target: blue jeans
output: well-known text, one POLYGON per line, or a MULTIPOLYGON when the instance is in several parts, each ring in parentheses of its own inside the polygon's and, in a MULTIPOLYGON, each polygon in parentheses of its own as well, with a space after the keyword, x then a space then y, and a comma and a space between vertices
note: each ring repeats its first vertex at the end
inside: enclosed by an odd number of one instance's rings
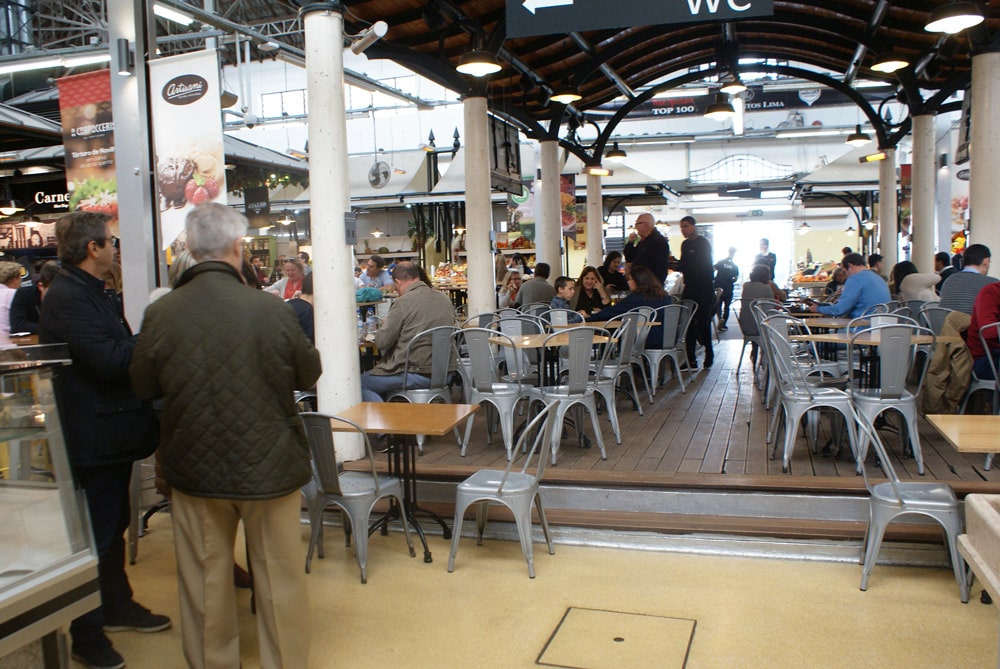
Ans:
MULTIPOLYGON (((383 375, 377 375, 369 371, 361 375, 362 400, 368 402, 384 402, 383 395, 403 389, 403 374, 383 375)), ((428 388, 430 384, 430 377, 412 373, 408 375, 407 382, 408 388, 428 388)))

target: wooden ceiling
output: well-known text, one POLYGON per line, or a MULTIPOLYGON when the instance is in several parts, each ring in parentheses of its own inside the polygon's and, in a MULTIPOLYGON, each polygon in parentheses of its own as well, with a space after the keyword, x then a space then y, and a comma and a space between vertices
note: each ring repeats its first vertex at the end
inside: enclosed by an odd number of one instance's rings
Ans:
MULTIPOLYGON (((773 0, 773 15, 736 20, 632 27, 506 39, 506 0, 343 0, 346 32, 359 33, 377 19, 389 23, 388 35, 367 50, 368 57, 392 59, 462 94, 487 95, 492 110, 515 121, 530 137, 556 138, 565 122, 586 123, 590 112, 616 99, 625 101, 622 115, 660 90, 704 80, 744 59, 760 59, 764 62, 738 66, 742 71, 769 71, 776 76, 803 79, 830 86, 854 98, 876 128, 881 143, 892 145, 909 130, 908 122, 880 128, 878 114, 852 87, 859 79, 885 81, 911 112, 935 113, 955 106, 947 100, 970 81, 972 54, 995 48, 1000 22, 1000 0, 982 3, 987 21, 958 35, 931 34, 923 28, 933 10, 952 0, 773 0), (478 46, 497 55, 504 69, 488 78, 473 79, 454 70, 463 54, 478 46), (904 55, 913 65, 891 76, 870 70, 877 56, 891 50, 904 55), (553 90, 574 87, 583 97, 570 107, 550 101, 553 90)), ((215 0, 215 12, 226 21, 241 24, 296 50, 304 49, 299 3, 288 0, 215 0)), ((34 37, 41 44, 64 47, 88 37, 80 26, 91 20, 99 37, 102 2, 85 0, 68 5, 61 0, 37 0, 34 37)), ((196 28, 183 29, 170 22, 157 21, 160 49, 166 53, 204 47, 196 28)), ((602 118, 601 149, 614 127, 602 118)), ((258 51, 256 40, 252 57, 274 57, 274 52, 258 51)), ((649 0, 620 0, 623 13, 631 2, 649 0)))

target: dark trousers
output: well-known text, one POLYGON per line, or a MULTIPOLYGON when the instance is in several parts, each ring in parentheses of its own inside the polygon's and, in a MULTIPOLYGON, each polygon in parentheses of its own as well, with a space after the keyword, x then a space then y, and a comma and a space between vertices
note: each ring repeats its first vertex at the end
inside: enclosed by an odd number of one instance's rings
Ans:
POLYGON ((719 325, 725 326, 728 320, 730 313, 730 307, 733 296, 733 290, 725 291, 722 294, 716 310, 716 315, 719 319, 719 325))
POLYGON ((698 306, 691 320, 686 337, 686 350, 689 363, 694 363, 696 359, 696 343, 701 343, 705 348, 705 363, 714 361, 714 355, 711 332, 712 302, 699 301, 698 306))
POLYGON ((75 467, 73 471, 76 484, 85 494, 98 557, 98 572, 102 603, 100 607, 77 618, 71 624, 70 629, 74 645, 86 644, 95 637, 103 634, 104 611, 120 609, 132 600, 133 593, 125 571, 125 556, 126 550, 124 534, 129 524, 129 487, 131 476, 132 462, 94 467, 75 467))

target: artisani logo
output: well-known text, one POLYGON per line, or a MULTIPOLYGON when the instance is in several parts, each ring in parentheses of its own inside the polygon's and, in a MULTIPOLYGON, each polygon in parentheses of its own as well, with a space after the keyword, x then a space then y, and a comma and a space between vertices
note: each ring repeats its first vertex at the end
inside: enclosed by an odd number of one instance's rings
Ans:
POLYGON ((162 97, 168 103, 179 106, 191 104, 202 98, 208 90, 208 82, 200 76, 192 74, 187 74, 176 77, 168 82, 162 90, 162 97))

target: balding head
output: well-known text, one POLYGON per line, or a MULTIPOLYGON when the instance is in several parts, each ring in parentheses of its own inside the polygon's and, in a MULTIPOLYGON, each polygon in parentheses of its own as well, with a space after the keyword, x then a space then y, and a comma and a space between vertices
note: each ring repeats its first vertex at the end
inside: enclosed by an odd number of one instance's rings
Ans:
POLYGON ((637 234, 644 239, 654 230, 655 224, 655 220, 651 213, 643 213, 638 216, 635 223, 635 229, 637 234))

